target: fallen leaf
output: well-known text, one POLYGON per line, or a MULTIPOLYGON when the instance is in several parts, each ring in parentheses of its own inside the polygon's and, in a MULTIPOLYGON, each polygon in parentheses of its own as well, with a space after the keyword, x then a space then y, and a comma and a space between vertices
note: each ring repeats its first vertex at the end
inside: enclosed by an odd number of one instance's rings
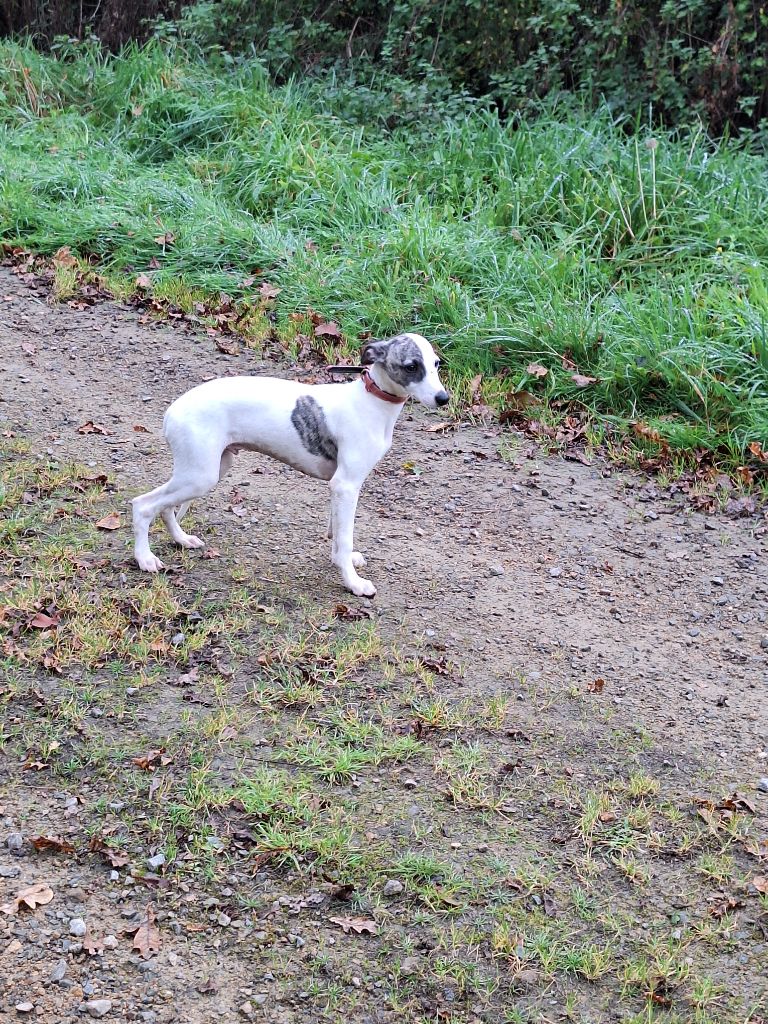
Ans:
POLYGON ((148 290, 152 288, 152 282, 150 278, 145 274, 141 274, 136 277, 134 284, 138 289, 148 290))
POLYGON ((526 372, 538 378, 542 378, 547 375, 548 369, 542 365, 534 362, 529 364, 526 369, 526 372))
POLYGON ((165 747, 153 750, 149 750, 146 754, 140 755, 131 759, 132 763, 136 765, 143 770, 148 771, 152 771, 156 767, 161 766, 163 767, 173 762, 173 757, 165 753, 165 747))
POLYGON ((710 907, 708 911, 709 915, 719 920, 724 916, 735 911, 735 910, 744 906, 744 902, 734 898, 727 898, 710 907))
POLYGON ((221 553, 219 550, 212 547, 204 549, 202 556, 203 559, 215 559, 220 557, 221 553))
POLYGON ((603 692, 605 684, 605 680, 602 678, 597 678, 588 684, 587 688, 588 692, 595 693, 599 694, 603 692))
POLYGON ((216 994, 219 990, 219 986, 210 976, 196 988, 199 994, 216 994))
POLYGON ((39 906, 46 905, 51 902, 54 896, 53 890, 45 882, 37 882, 19 891, 11 902, 0 907, 0 912, 10 915, 16 914, 23 907, 34 910, 39 906))
POLYGON ((344 604, 337 604, 334 610, 333 616, 343 620, 354 621, 371 618, 372 614, 369 609, 360 607, 356 608, 352 608, 344 604))
POLYGON ((438 658, 419 658, 418 660, 421 666, 434 674, 447 676, 451 674, 452 667, 449 661, 444 657, 438 658))
POLYGON ((328 919, 331 923, 337 924, 341 927, 345 934, 352 932, 359 934, 367 933, 373 935, 378 934, 378 924, 373 920, 361 918, 339 917, 332 917, 328 919))
POLYGON ((232 340, 228 340, 216 335, 215 340, 216 348, 223 353, 229 355, 238 355, 240 350, 236 341, 232 340))
POLYGON ((596 378, 578 373, 573 373, 571 376, 575 384, 579 387, 585 387, 596 382, 597 378, 596 378))
POLYGON ((768 451, 764 450, 759 442, 753 441, 748 446, 749 451, 762 462, 768 462, 768 451))
POLYGON ((339 327, 336 323, 331 321, 332 322, 321 322, 314 327, 314 335, 320 337, 330 337, 341 338, 341 331, 339 327))
POLYGON ((139 433, 149 433, 149 429, 140 424, 133 424, 133 431, 139 433))
POLYGON ((283 290, 281 288, 263 281, 259 289, 259 293, 263 299, 272 300, 283 290))
POLYGON ((113 868, 118 868, 126 866, 129 862, 130 858, 126 853, 115 847, 111 846, 99 837, 93 837, 88 847, 90 851, 99 853, 106 858, 113 868))
POLYGON ((42 835, 35 838, 30 839, 31 845, 39 852, 50 850, 61 853, 75 853, 75 847, 67 841, 59 838, 43 836, 42 835))
POLYGON ((146 913, 134 935, 132 948, 138 951, 145 960, 151 958, 153 954, 159 952, 161 945, 161 938, 160 933, 155 923, 155 916, 151 904, 147 904, 146 913))
POLYGON ((111 531, 120 528, 121 522, 120 513, 114 511, 109 513, 95 524, 97 528, 111 531))
POLYGON ((40 629, 45 629, 56 628, 60 623, 58 612, 52 616, 39 612, 26 624, 31 628, 40 629))
POLYGON ((93 421, 88 421, 76 429, 79 434, 93 434, 110 436, 113 432, 102 426, 94 423, 93 421))
POLYGON ((154 238, 154 241, 158 244, 164 246, 171 245, 175 240, 175 236, 171 231, 167 231, 161 235, 154 238))
POLYGON ((451 421, 445 420, 429 426, 426 428, 426 432, 437 433, 455 429, 460 425, 458 420, 451 421))
POLYGON ((97 955, 104 952, 104 947, 103 942, 89 932, 91 931, 86 931, 86 933, 82 940, 82 948, 90 955, 97 955))
POLYGON ((60 267, 73 268, 78 265, 78 259, 72 254, 70 246, 66 245, 57 250, 52 259, 54 266, 60 267))
POLYGON ((31 343, 27 342, 21 342, 21 349, 26 355, 33 356, 37 353, 37 349, 35 345, 31 343))
POLYGON ((768 894, 768 876, 760 875, 756 875, 751 879, 750 883, 758 893, 765 895, 768 894))

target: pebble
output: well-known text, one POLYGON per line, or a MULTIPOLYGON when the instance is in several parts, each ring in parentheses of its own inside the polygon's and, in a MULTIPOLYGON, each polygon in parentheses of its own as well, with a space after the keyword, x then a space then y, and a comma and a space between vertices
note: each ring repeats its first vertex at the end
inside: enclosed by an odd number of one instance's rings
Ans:
POLYGON ((103 945, 105 949, 116 949, 119 944, 118 939, 113 935, 111 934, 104 937, 103 941, 103 945))
POLYGON ((251 1002, 258 1006, 262 1006, 266 1003, 268 999, 268 995, 263 993, 259 993, 252 996, 251 1002))
POLYGON ((758 780, 757 786, 757 790, 764 793, 768 793, 768 777, 765 777, 758 780))
POLYGON ((495 577, 503 576, 505 572, 504 568, 498 564, 492 564, 488 566, 488 571, 491 576, 497 576, 495 577))
POLYGON ((24 839, 21 833, 16 832, 11 834, 7 837, 6 844, 9 851, 13 854, 18 855, 24 847, 24 839))
POLYGON ((74 918, 69 921, 69 933, 74 936, 78 937, 82 937, 86 934, 87 928, 85 921, 81 918, 74 918))
POLYGON ((405 976, 409 976, 415 974, 419 969, 420 965, 420 961, 419 957, 407 957, 400 963, 400 973, 405 976))
POLYGON ((99 1018, 105 1016, 112 1008, 112 1002, 108 999, 98 999, 89 1001, 85 1003, 85 1008, 89 1015, 95 1018, 99 1018))
POLYGON ((10 866, 0 865, 0 877, 5 878, 16 878, 20 873, 20 868, 16 866, 10 866))
POLYGON ((385 896, 392 896, 401 894, 404 891, 404 887, 403 883, 396 879, 388 879, 384 885, 381 893, 385 896))
POLYGON ((155 870, 160 867, 161 867, 166 863, 166 859, 164 853, 159 853, 147 859, 146 864, 151 870, 155 870))
POLYGON ((761 639, 760 644, 761 648, 767 650, 768 650, 768 636, 766 636, 761 639))
POLYGON ((250 1018, 253 1014, 253 1006, 251 1002, 247 1001, 239 1007, 239 1012, 245 1016, 250 1018))
POLYGON ((410 778, 403 780, 403 785, 407 788, 416 788, 417 784, 416 780, 410 778))
POLYGON ((185 635, 182 633, 178 633, 172 637, 171 642, 172 646, 178 646, 184 643, 185 639, 185 635))
POLYGON ((31 1002, 22 1002, 15 1005, 15 1009, 20 1013, 28 1013, 32 1011, 34 1007, 31 1002))
POLYGON ((50 981, 53 983, 59 983, 64 979, 67 969, 67 961, 61 958, 57 963, 50 975, 50 981))
POLYGON ((550 577, 557 578, 561 576, 563 570, 560 568, 550 568, 549 573, 550 577))

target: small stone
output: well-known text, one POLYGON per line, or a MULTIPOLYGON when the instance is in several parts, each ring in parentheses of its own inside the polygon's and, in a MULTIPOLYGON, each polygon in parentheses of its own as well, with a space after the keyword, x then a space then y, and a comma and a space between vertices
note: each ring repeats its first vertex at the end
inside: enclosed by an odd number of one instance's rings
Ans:
POLYGON ((159 853, 147 859, 146 863, 149 868, 154 871, 161 867, 166 863, 166 859, 164 853, 159 853))
POLYGON ((388 897, 398 895, 404 891, 404 887, 403 883, 396 879, 388 879, 382 889, 382 895, 388 897))
POLYGON ((488 569, 489 575, 497 577, 503 576, 505 572, 504 568, 498 564, 489 564, 488 569))
POLYGON ((31 1012, 34 1008, 33 1003, 26 1001, 28 1002, 21 1002, 15 1005, 15 1009, 20 1013, 25 1014, 31 1012))
POLYGON ((222 927, 228 927, 232 920, 230 916, 223 912, 221 912, 216 919, 217 923, 222 927))
POLYGON ((765 777, 758 780, 757 786, 757 790, 764 793, 768 793, 768 777, 765 777))
POLYGON ((403 785, 407 788, 416 788, 417 784, 416 780, 410 778, 403 781, 403 785))
POLYGON ((553 578, 557 578, 561 576, 563 569, 555 567, 549 569, 549 575, 553 578))
POLYGON ((143 1011, 140 1015, 141 1020, 149 1024, 155 1024, 157 1017, 157 1013, 154 1011, 143 1011))
POLYGON ((410 976, 418 972, 421 962, 419 957, 407 957, 400 963, 400 973, 405 976, 410 976))
POLYGON ((86 934, 87 928, 85 921, 81 918, 72 918, 69 923, 69 933, 74 936, 78 937, 82 937, 86 934))
POLYGON ((14 832, 9 835, 6 840, 6 846, 11 853, 17 855, 22 851, 24 844, 24 839, 22 833, 14 832))
POLYGON ((262 1006, 267 1003, 268 998, 268 994, 258 993, 253 996, 251 1000, 252 1003, 258 1006, 262 1006))
POLYGON ((112 1008, 112 1002, 108 999, 99 999, 86 1002, 85 1007, 89 1015, 95 1018, 99 1018, 105 1016, 112 1008))
POLYGON ((251 1002, 246 1001, 239 1008, 239 1012, 248 1018, 252 1017, 253 1013, 253 1006, 251 1002))
POLYGON ((50 981, 53 983, 59 983, 64 979, 67 969, 67 961, 61 958, 57 963, 50 975, 50 981))
POLYGON ((20 868, 16 866, 12 866, 0 865, 0 877, 5 878, 15 878, 19 876, 20 872, 20 868))
POLYGON ((185 635, 181 632, 176 634, 172 637, 171 642, 173 646, 179 646, 184 643, 185 639, 185 635))
POLYGON ((724 586, 724 578, 717 576, 712 576, 711 579, 711 583, 716 586, 720 587, 724 586))
POLYGON ((765 636, 761 639, 760 644, 761 648, 765 650, 768 650, 768 636, 765 636))

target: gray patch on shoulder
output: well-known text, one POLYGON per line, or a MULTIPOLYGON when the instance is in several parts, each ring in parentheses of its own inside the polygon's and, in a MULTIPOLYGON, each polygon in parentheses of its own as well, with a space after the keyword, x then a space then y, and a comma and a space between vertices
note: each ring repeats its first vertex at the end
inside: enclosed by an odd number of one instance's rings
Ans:
POLYGON ((310 453, 324 458, 332 462, 337 462, 338 450, 336 442, 329 431, 323 410, 317 400, 307 394, 299 398, 291 414, 291 421, 297 432, 304 446, 310 453))
POLYGON ((404 387, 422 381, 427 374, 422 352, 418 345, 407 334, 396 336, 389 341, 384 362, 385 369, 390 378, 396 383, 404 387), (414 368, 408 369, 408 365, 416 363, 414 368))

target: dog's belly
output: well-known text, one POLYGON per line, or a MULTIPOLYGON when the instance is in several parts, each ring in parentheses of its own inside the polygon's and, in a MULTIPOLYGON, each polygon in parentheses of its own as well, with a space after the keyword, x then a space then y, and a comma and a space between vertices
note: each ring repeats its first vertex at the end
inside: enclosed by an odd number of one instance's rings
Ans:
POLYGON ((251 443, 237 443, 229 445, 226 451, 235 454, 242 450, 253 451, 266 455, 311 477, 324 480, 330 480, 336 471, 337 463, 323 457, 314 455, 307 451, 298 448, 289 452, 278 452, 265 445, 259 445, 251 443))

